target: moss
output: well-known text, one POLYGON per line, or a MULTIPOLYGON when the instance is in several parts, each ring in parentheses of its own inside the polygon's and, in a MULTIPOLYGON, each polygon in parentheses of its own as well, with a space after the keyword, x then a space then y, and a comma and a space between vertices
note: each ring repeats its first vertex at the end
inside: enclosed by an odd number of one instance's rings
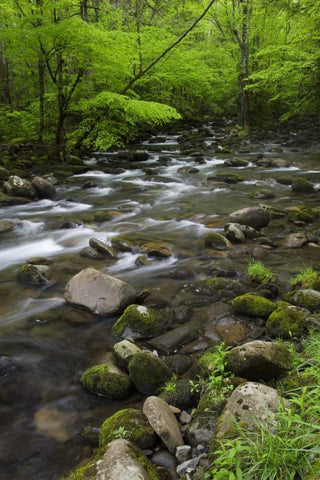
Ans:
POLYGON ((289 306, 282 306, 276 309, 269 317, 266 324, 268 329, 273 336, 279 336, 285 338, 291 338, 291 336, 299 336, 302 332, 306 330, 307 325, 306 324, 307 319, 310 313, 308 310, 297 307, 291 305, 289 306))
POLYGON ((124 374, 122 374, 111 372, 109 367, 105 363, 100 365, 96 365, 86 370, 82 375, 80 380, 84 387, 90 391, 99 395, 102 395, 108 398, 116 400, 120 400, 128 397, 132 389, 132 385, 130 379, 124 374))
POLYGON ((207 247, 216 249, 221 250, 225 250, 230 248, 228 240, 222 235, 218 233, 214 232, 213 232, 206 234, 204 237, 205 244, 207 247))
POLYGON ((131 453, 131 457, 135 459, 144 469, 147 473, 148 479, 151 480, 159 480, 159 476, 155 468, 151 462, 143 453, 138 447, 133 444, 132 444, 131 448, 132 452, 131 453))
POLYGON ((167 403, 175 406, 181 409, 187 409, 191 408, 195 406, 198 400, 199 395, 195 392, 193 387, 188 379, 180 379, 173 383, 174 387, 174 391, 167 391, 165 390, 161 392, 160 397, 166 401, 167 403))
POLYGON ((130 441, 142 449, 152 448, 155 444, 155 436, 154 432, 142 411, 131 408, 127 408, 119 411, 105 420, 101 427, 99 441, 101 448, 119 437, 119 427, 123 428, 123 433, 122 437, 130 441))
POLYGON ((60 480, 95 480, 97 471, 96 464, 102 457, 105 451, 105 447, 104 449, 97 449, 97 450, 93 457, 88 460, 85 460, 82 465, 79 466, 68 475, 61 478, 60 480))
POLYGON ((94 220, 97 222, 102 222, 111 220, 113 218, 111 214, 107 211, 98 211, 94 213, 94 220))
POLYGON ((242 176, 236 173, 222 172, 218 173, 217 173, 214 178, 215 180, 224 182, 230 184, 234 184, 240 182, 241 182, 245 179, 242 176))
POLYGON ((244 288, 240 282, 232 279, 221 277, 214 277, 198 282, 196 286, 205 293, 207 292, 213 294, 214 294, 222 290, 231 292, 235 295, 239 295, 245 292, 244 288))
POLYGON ((314 187, 312 183, 305 179, 300 177, 296 177, 298 178, 293 178, 292 183, 292 191, 298 193, 313 193, 314 191, 314 187))
POLYGON ((265 318, 269 316, 276 308, 275 303, 265 298, 260 296, 247 293, 247 294, 234 298, 232 302, 232 306, 235 313, 242 314, 254 317, 261 317, 265 318))
POLYGON ((128 366, 130 377, 138 390, 143 393, 150 395, 157 393, 171 377, 171 371, 163 361, 153 354, 142 352, 134 355, 131 359, 128 366))
POLYGON ((320 311, 320 295, 319 291, 310 289, 303 289, 301 290, 294 291, 286 293, 286 299, 287 299, 296 305, 300 307, 309 309, 313 311, 320 311))
POLYGON ((123 236, 116 236, 111 239, 111 243, 112 247, 118 251, 125 252, 132 251, 132 246, 130 242, 123 236))
POLYGON ((144 337, 154 336, 161 332, 164 326, 164 318, 159 312, 151 308, 148 308, 140 305, 132 304, 126 308, 122 315, 112 327, 112 334, 117 337, 125 336, 127 331, 130 334, 139 334, 144 337))
POLYGON ((275 194, 273 190, 269 189, 259 188, 260 189, 255 189, 250 193, 249 197, 255 199, 273 199, 275 196, 275 194))

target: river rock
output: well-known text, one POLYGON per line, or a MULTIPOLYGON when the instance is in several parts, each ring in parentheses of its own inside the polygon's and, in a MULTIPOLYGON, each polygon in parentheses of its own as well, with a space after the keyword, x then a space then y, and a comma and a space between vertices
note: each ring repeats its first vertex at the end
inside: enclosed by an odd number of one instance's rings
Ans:
POLYGON ((301 289, 288 294, 289 301, 300 307, 303 307, 318 312, 320 309, 320 292, 316 290, 310 289, 301 289))
POLYGON ((173 470, 175 469, 177 465, 177 461, 175 457, 166 450, 161 450, 157 452, 151 457, 152 464, 153 463, 161 467, 165 470, 168 471, 173 470))
POLYGON ((4 192, 8 195, 16 197, 25 197, 23 198, 33 199, 36 195, 35 189, 33 187, 30 182, 17 176, 12 175, 4 184, 3 187, 4 192))
POLYGON ((223 403, 219 402, 208 393, 205 393, 201 398, 197 407, 192 415, 192 419, 186 429, 186 437, 191 446, 196 447, 201 444, 208 446, 213 435, 216 429, 219 417, 221 415, 223 407, 223 403))
POLYGON ((139 305, 134 304, 127 307, 121 316, 112 327, 112 334, 117 337, 132 337, 136 338, 140 337, 143 338, 155 336, 161 332, 167 326, 167 321, 161 313, 154 309, 139 305))
POLYGON ((270 223, 271 216, 269 212, 266 208, 260 207, 248 207, 233 212, 229 215, 230 223, 238 223, 249 226, 255 229, 259 229, 268 225, 269 221, 270 223))
POLYGON ((250 193, 249 197, 255 199, 262 200, 266 200, 275 198, 275 194, 273 190, 265 188, 258 188, 260 189, 255 189, 250 193))
POLYGON ((137 297, 137 291, 131 285, 116 278, 105 274, 93 268, 86 268, 73 277, 71 279, 66 286, 65 293, 65 298, 68 303, 86 307, 94 313, 108 316, 116 314, 120 312, 127 306, 135 301, 137 297))
POLYGON ((172 373, 165 363, 158 357, 150 352, 141 351, 141 352, 134 355, 129 361, 128 368, 131 379, 138 391, 145 394, 150 395, 156 394, 172 376, 172 373))
POLYGON ((216 232, 210 232, 212 233, 208 233, 204 236, 204 240, 206 247, 218 250, 229 250, 232 246, 230 242, 222 235, 216 232))
POLYGON ((127 368, 130 360, 136 353, 140 353, 141 349, 136 345, 132 342, 128 340, 124 340, 122 341, 117 343, 113 346, 113 350, 114 356, 117 362, 120 366, 120 367, 124 367, 127 368))
POLYGON ((169 405, 173 405, 181 410, 194 408, 199 400, 199 396, 188 379, 186 378, 182 378, 177 380, 170 382, 172 389, 164 388, 160 395, 161 398, 166 401, 169 405))
POLYGON ((156 436, 147 419, 141 410, 133 408, 129 408, 120 410, 104 421, 101 427, 99 439, 99 444, 102 448, 112 441, 118 438, 119 431, 123 432, 123 438, 133 443, 139 448, 144 449, 152 448, 156 443, 156 436))
POLYGON ((166 245, 158 243, 159 242, 147 242, 141 246, 141 248, 149 257, 153 257, 166 258, 170 257, 172 254, 170 250, 166 245))
POLYGON ((199 330, 200 326, 197 321, 190 321, 153 339, 149 343, 150 345, 158 350, 163 351, 161 352, 171 353, 176 350, 176 348, 183 344, 187 343, 199 336, 199 330))
POLYGON ((107 364, 101 364, 88 368, 82 375, 80 381, 85 388, 91 392, 114 400, 121 400, 126 398, 131 394, 132 388, 132 384, 127 375, 110 362, 107 364))
POLYGON ((246 242, 246 238, 244 234, 238 226, 239 224, 232 223, 227 226, 226 225, 225 230, 227 239, 235 243, 244 243, 246 242))
POLYGON ((192 358, 190 356, 181 354, 177 354, 173 355, 167 355, 164 360, 169 369, 178 375, 181 375, 187 371, 192 366, 193 362, 192 358))
POLYGON ((247 240, 248 239, 252 239, 263 236, 262 235, 262 234, 254 228, 247 225, 245 225, 238 223, 227 223, 224 228, 227 238, 232 241, 232 239, 228 237, 228 232, 230 227, 235 228, 241 231, 247 240))
POLYGON ((282 246, 288 248, 300 248, 308 243, 308 239, 306 235, 303 233, 293 233, 288 235, 280 242, 282 246))
POLYGON ((185 166, 180 168, 179 168, 177 172, 181 174, 189 174, 198 173, 199 171, 200 170, 194 167, 189 166, 185 166))
POLYGON ((39 265, 25 264, 20 267, 18 274, 21 281, 27 284, 37 286, 41 286, 49 284, 48 276, 50 271, 50 267, 45 265, 39 265))
MULTIPOLYGON (((235 346, 243 343, 247 339, 250 332, 250 328, 247 323, 229 315, 227 315, 222 318, 215 321, 216 325, 212 325, 212 329, 214 329, 218 334, 223 342, 228 346, 235 346)), ((212 338, 214 332, 210 332, 210 325, 208 321, 205 331, 206 335, 212 338)))
POLYGON ((216 174, 208 177, 207 176, 207 181, 212 181, 212 180, 220 182, 224 182, 228 184, 234 184, 240 182, 242 182, 244 179, 240 174, 227 172, 220 172, 216 174))
POLYGON ((150 424, 154 430, 161 439, 171 453, 175 455, 176 448, 184 444, 176 418, 170 409, 167 403, 158 397, 152 396, 147 398, 143 406, 143 412, 146 416, 150 424))
POLYGON ((249 162, 247 160, 240 158, 231 158, 233 159, 228 159, 224 161, 223 165, 227 167, 244 167, 248 166, 249 162))
POLYGON ((84 247, 79 253, 81 257, 88 258, 94 260, 102 260, 106 258, 106 256, 100 253, 96 250, 94 248, 88 247, 84 247))
POLYGON ((47 180, 39 176, 37 176, 33 178, 31 183, 35 190, 37 194, 38 198, 45 199, 50 199, 54 197, 56 193, 56 190, 54 186, 47 180))
POLYGON ((276 378, 285 373, 293 367, 289 349, 283 344, 272 342, 268 342, 257 340, 235 347, 228 353, 226 369, 238 376, 246 378, 249 380, 268 380, 272 378, 276 378))
POLYGON ((96 465, 97 472, 93 480, 159 480, 159 477, 155 469, 150 461, 142 452, 141 450, 130 442, 124 439, 118 439, 108 444, 107 448, 103 456, 102 460, 98 461, 96 465))
POLYGON ((266 423, 278 412, 280 403, 280 397, 277 390, 256 382, 246 382, 235 389, 231 395, 223 412, 219 420, 215 434, 215 440, 223 440, 232 437, 234 433, 234 423, 245 426, 246 429, 253 431, 257 428, 257 422, 261 422, 266 423))
POLYGON ((291 187, 293 192, 298 193, 312 193, 315 191, 312 183, 305 179, 300 177, 295 177, 297 178, 293 178, 291 187))
POLYGON ((269 332, 274 336, 279 336, 283 338, 288 338, 299 336, 307 329, 308 322, 307 320, 310 314, 309 310, 296 306, 284 304, 279 306, 275 311, 271 313, 267 321, 266 325, 269 332))
POLYGON ((276 304, 273 302, 263 297, 248 293, 247 294, 239 296, 233 299, 232 303, 232 307, 235 313, 246 315, 254 317, 260 317, 267 318, 276 308, 276 304))
POLYGON ((13 230, 15 224, 12 222, 7 220, 4 220, 0 221, 0 233, 5 233, 13 230))
POLYGON ((100 240, 95 238, 90 238, 89 243, 90 247, 96 250, 97 252, 106 257, 109 257, 115 259, 117 258, 117 254, 115 250, 110 246, 100 240))

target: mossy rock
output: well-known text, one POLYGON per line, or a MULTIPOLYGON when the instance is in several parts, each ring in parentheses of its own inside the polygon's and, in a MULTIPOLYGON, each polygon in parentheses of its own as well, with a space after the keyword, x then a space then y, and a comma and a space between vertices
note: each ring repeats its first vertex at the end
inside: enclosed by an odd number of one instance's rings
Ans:
POLYGON ((120 252, 131 252, 133 249, 131 242, 122 236, 116 236, 111 239, 111 244, 114 249, 120 252))
POLYGON ((93 393, 115 400, 121 400, 129 397, 132 390, 132 384, 127 375, 126 375, 118 369, 110 367, 110 365, 100 364, 87 369, 82 375, 80 381, 85 388, 93 393))
POLYGON ((218 250, 229 250, 231 247, 231 243, 222 235, 216 232, 212 232, 210 233, 209 233, 204 236, 204 240, 206 247, 218 250))
POLYGON ((126 308, 124 312, 112 327, 112 334, 116 337, 148 337, 152 337, 160 333, 166 327, 166 321, 162 314, 157 311, 157 310, 140 305, 132 304, 126 308))
POLYGON ((235 313, 240 314, 247 315, 253 317, 260 317, 267 318, 276 308, 276 304, 273 302, 263 297, 248 293, 247 294, 234 298, 232 302, 232 306, 235 313))
POLYGON ((302 206, 304 207, 295 207, 291 209, 290 210, 288 214, 288 221, 293 223, 296 222, 312 223, 313 219, 317 217, 318 213, 316 209, 306 207, 302 206))
POLYGON ((296 177, 298 178, 293 178, 291 188, 292 188, 292 192, 299 193, 312 193, 315 191, 312 183, 305 179, 300 177, 296 177))
POLYGON ((165 363, 155 355, 150 353, 142 352, 134 355, 131 359, 128 366, 130 377, 139 392, 149 395, 157 394, 160 390, 171 377, 172 373, 165 363))
POLYGON ((273 190, 260 188, 261 189, 255 189, 250 193, 249 197, 254 199, 265 200, 271 199, 275 198, 275 194, 273 190))
POLYGON ((249 162, 247 160, 240 158, 233 158, 231 159, 225 160, 223 165, 229 167, 244 167, 248 166, 249 162))
POLYGON ((143 449, 148 449, 154 447, 156 442, 156 437, 154 432, 147 419, 141 410, 131 408, 127 408, 119 411, 104 421, 101 427, 99 441, 100 447, 104 446, 115 439, 119 438, 120 432, 122 437, 130 441, 140 448, 143 449))
POLYGON ((304 308, 314 311, 320 311, 320 293, 318 290, 310 289, 295 290, 297 291, 288 292, 286 295, 286 299, 298 306, 304 308))
POLYGON ((288 306, 281 306, 271 313, 267 321, 266 325, 268 329, 273 336, 279 336, 283 338, 291 338, 292 336, 296 337, 302 334, 307 328, 307 319, 310 314, 308 310, 298 307, 292 305, 288 306))
POLYGON ((245 294, 245 288, 239 281, 228 278, 222 277, 213 277, 202 281, 196 284, 196 288, 202 292, 214 295, 215 300, 219 300, 223 298, 233 298, 238 295, 245 294))
POLYGON ((169 404, 173 405, 178 408, 185 410, 195 407, 199 399, 199 395, 194 391, 192 385, 188 379, 182 378, 184 379, 179 379, 172 383, 172 389, 168 390, 164 389, 159 396, 169 404))
POLYGON ((220 172, 216 174, 216 175, 208 177, 207 180, 211 180, 220 181, 229 184, 234 184, 240 182, 241 182, 245 179, 242 176, 236 173, 222 172, 220 172))
POLYGON ((110 221, 113 217, 110 213, 109 211, 96 211, 94 214, 94 220, 99 223, 100 222, 110 221))

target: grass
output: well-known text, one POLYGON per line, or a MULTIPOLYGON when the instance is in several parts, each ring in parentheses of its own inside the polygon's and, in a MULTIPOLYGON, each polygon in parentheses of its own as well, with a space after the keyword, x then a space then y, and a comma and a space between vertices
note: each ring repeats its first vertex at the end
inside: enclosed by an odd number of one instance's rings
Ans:
POLYGON ((205 379, 200 379, 199 384, 201 386, 200 390, 208 392, 210 395, 218 401, 224 399, 226 394, 233 388, 230 382, 230 377, 232 374, 226 370, 225 366, 228 349, 223 342, 220 345, 216 346, 213 352, 206 353, 199 359, 198 364, 207 374, 205 379))
POLYGON ((248 263, 247 270, 247 274, 250 280, 260 283, 264 283, 271 282, 275 280, 275 274, 260 261, 251 261, 248 263))
POLYGON ((319 288, 320 284, 320 280, 319 273, 310 266, 306 266, 308 267, 302 267, 292 279, 291 278, 290 285, 293 287, 300 287, 304 289, 310 289, 319 288))
POLYGON ((315 480, 319 478, 320 462, 320 406, 319 402, 320 392, 320 332, 315 332, 306 340, 297 370, 291 375, 298 374, 294 388, 286 392, 287 400, 280 405, 278 414, 269 419, 267 423, 258 422, 255 431, 249 431, 241 425, 235 424, 235 434, 234 438, 221 442, 215 453, 215 460, 204 478, 212 480, 315 480), (306 378, 310 381, 309 385, 301 386, 302 382, 298 381, 306 378))

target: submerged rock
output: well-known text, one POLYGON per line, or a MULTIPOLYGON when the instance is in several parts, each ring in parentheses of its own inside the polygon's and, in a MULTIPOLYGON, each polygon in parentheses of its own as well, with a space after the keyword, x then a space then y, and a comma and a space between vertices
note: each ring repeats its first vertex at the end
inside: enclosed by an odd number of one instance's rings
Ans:
POLYGON ((163 352, 170 353, 176 350, 176 348, 182 345, 191 341, 199 336, 199 331, 200 327, 199 322, 195 321, 190 321, 153 339, 149 343, 151 346, 163 352))
POLYGON ((41 286, 49 284, 48 276, 50 271, 50 267, 45 265, 24 264, 20 268, 18 275, 19 279, 24 283, 36 286, 41 286))
POLYGON ((238 223, 249 226, 255 229, 259 229, 268 225, 269 221, 270 223, 271 216, 269 212, 266 208, 260 207, 248 207, 233 212, 229 215, 230 223, 238 223))
POLYGON ((170 250, 166 245, 156 242, 149 242, 142 245, 141 248, 149 257, 169 258, 172 254, 170 250))
POLYGON ((222 235, 216 232, 210 232, 212 233, 207 233, 204 237, 204 242, 207 247, 219 250, 229 250, 232 246, 228 240, 222 235))
POLYGON ((293 178, 291 187, 293 192, 298 193, 312 193, 315 191, 312 183, 305 179, 300 177, 296 177, 298 178, 293 178))
POLYGON ((13 230, 15 224, 12 222, 8 220, 4 220, 0 221, 0 233, 5 233, 13 230))
POLYGON ((137 297, 137 292, 131 285, 116 278, 105 274, 93 268, 86 268, 73 277, 66 286, 65 293, 65 298, 68 303, 85 307, 96 313, 107 316, 116 314, 120 312, 127 306, 135 301, 137 297))
POLYGON ((100 254, 106 257, 109 257, 114 259, 117 258, 117 254, 115 250, 110 246, 100 240, 95 238, 90 238, 89 243, 90 247, 97 251, 100 254))
POLYGON ((177 447, 184 444, 176 418, 165 401, 158 397, 152 396, 147 398, 143 406, 143 412, 146 416, 150 424, 154 430, 161 439, 168 449, 170 453, 174 455, 177 447))
POLYGON ((281 242, 281 246, 288 248, 300 248, 308 243, 308 239, 306 235, 303 233, 294 233, 287 235, 281 242))
POLYGON ((234 348, 228 353, 226 369, 238 376, 243 377, 249 380, 257 380, 261 379, 268 380, 279 376, 285 373, 292 368, 291 354, 288 348, 283 344, 272 342, 268 342, 256 340, 234 348))

